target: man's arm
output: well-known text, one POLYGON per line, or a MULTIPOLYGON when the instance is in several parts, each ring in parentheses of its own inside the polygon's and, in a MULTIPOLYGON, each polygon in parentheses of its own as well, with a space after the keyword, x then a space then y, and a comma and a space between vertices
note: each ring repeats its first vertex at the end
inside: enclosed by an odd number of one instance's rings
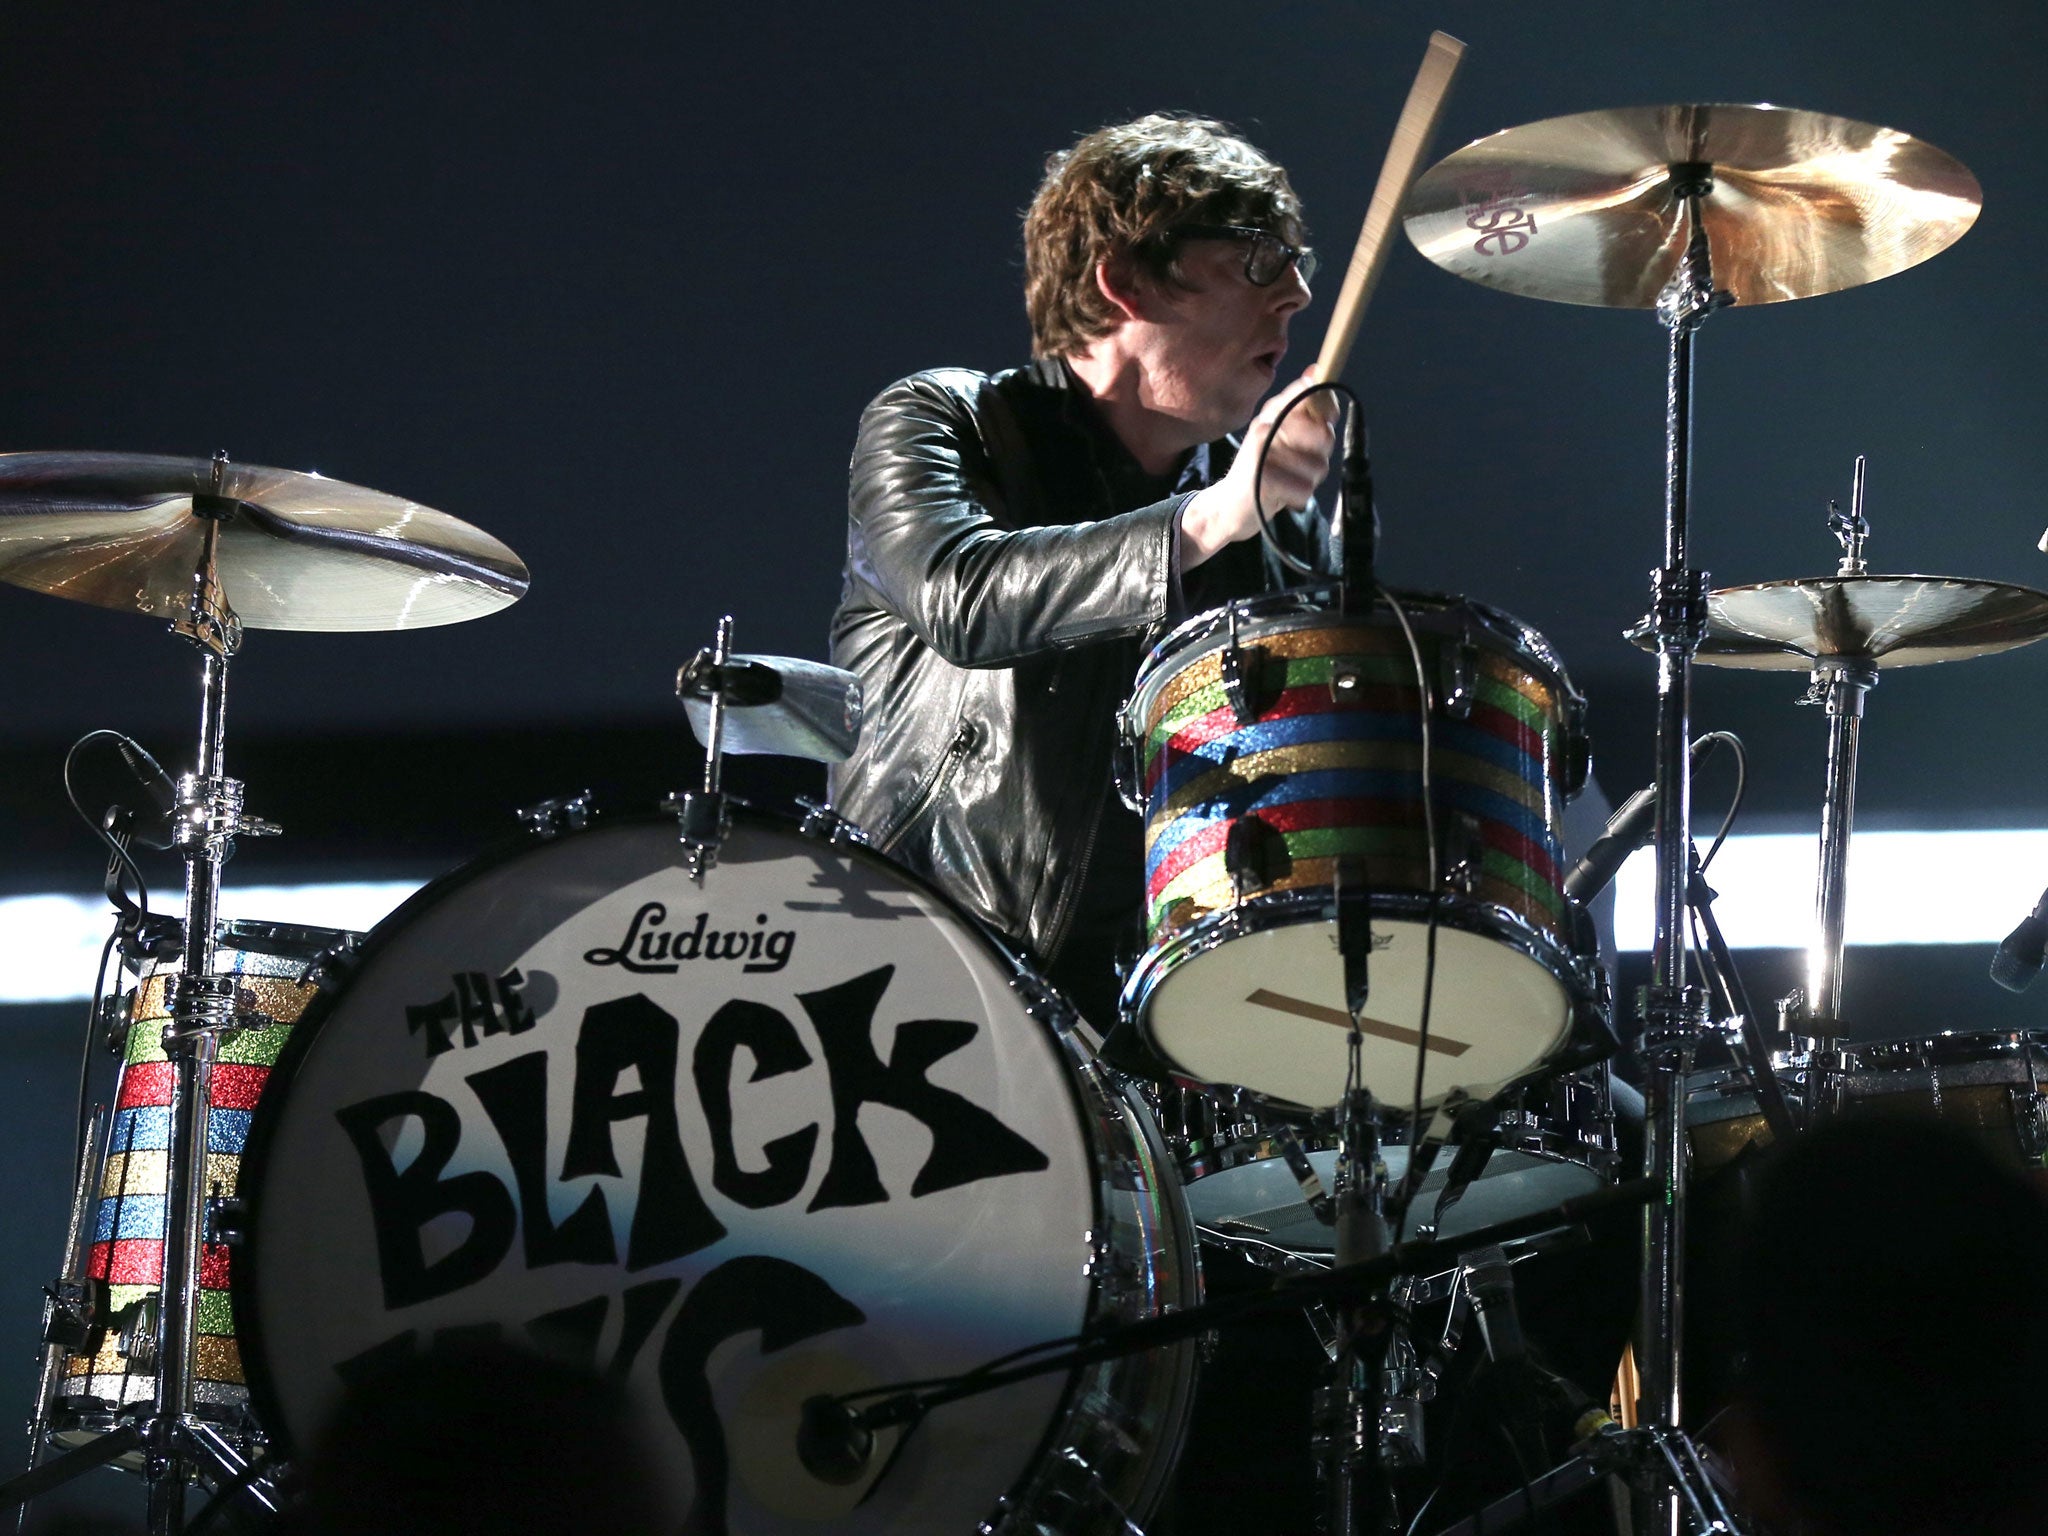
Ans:
POLYGON ((851 468, 849 565, 924 642, 956 666, 1006 666, 1035 653, 1140 631, 1168 617, 1173 600, 1175 543, 1183 495, 1095 522, 1035 527, 1012 526, 968 404, 934 375, 917 375, 888 388, 864 413, 851 468))

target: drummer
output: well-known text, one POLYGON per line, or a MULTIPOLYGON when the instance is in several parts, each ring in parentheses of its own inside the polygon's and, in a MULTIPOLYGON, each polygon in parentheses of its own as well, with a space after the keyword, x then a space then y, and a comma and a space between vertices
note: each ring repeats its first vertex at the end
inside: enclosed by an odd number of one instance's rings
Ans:
MULTIPOLYGON (((1140 942, 1144 879, 1142 826, 1112 786, 1113 720, 1135 677, 1146 638, 1181 616, 1265 589, 1272 557, 1259 544, 1252 475, 1264 449, 1263 502, 1281 542, 1298 558, 1320 558, 1328 529, 1311 505, 1335 444, 1317 399, 1275 420, 1312 381, 1306 373, 1273 391, 1313 272, 1299 201, 1283 169, 1216 121, 1162 113, 1095 131, 1052 158, 1024 219, 1025 297, 1034 361, 996 375, 944 367, 892 383, 865 409, 851 463, 847 571, 831 634, 832 661, 862 676, 869 708, 856 753, 834 774, 834 803, 887 851, 1024 946, 1090 1022, 1106 1033, 1116 1020, 1116 958, 1140 942)), ((1136 1065, 1135 1045, 1118 1040, 1116 1054, 1136 1065)))

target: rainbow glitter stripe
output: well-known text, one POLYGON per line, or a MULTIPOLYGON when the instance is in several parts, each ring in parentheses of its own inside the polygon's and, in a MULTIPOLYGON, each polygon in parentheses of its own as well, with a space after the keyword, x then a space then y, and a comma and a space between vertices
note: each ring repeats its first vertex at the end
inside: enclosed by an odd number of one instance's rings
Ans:
MULTIPOLYGON (((130 1025, 104 1164, 87 1273, 108 1282, 114 1323, 96 1337, 91 1351, 67 1356, 65 1397, 118 1404, 151 1400, 155 1391, 154 1373, 133 1367, 119 1340, 121 1316, 160 1291, 164 1266, 167 1159, 174 1071, 162 1047, 166 976, 147 978, 132 996, 130 1025)), ((222 950, 218 969, 238 976, 245 1006, 279 1022, 223 1033, 210 1071, 204 1183, 207 1194, 233 1197, 252 1115, 291 1029, 315 989, 296 980, 304 959, 222 950)), ((194 1402, 232 1412, 247 1396, 231 1301, 229 1248, 210 1244, 202 1246, 192 1379, 194 1402)))
MULTIPOLYGON (((1412 661, 1398 628, 1335 620, 1263 633, 1256 619, 1246 626, 1241 664, 1258 707, 1255 719, 1240 724, 1223 687, 1220 648, 1212 647, 1141 687, 1140 769, 1146 802, 1147 931, 1155 941, 1232 904, 1237 896, 1224 858, 1232 826, 1249 816, 1264 824, 1266 848, 1285 850, 1279 873, 1257 893, 1333 884, 1339 859, 1362 863, 1371 890, 1421 893, 1428 888, 1428 856, 1420 779, 1419 698, 1412 661)), ((1477 898, 1509 909, 1553 937, 1563 937, 1561 799, 1552 785, 1562 754, 1563 699, 1557 681, 1491 636, 1473 634, 1471 706, 1455 719, 1440 712, 1432 720, 1432 777, 1439 825, 1460 812, 1477 831, 1477 898)), ((1426 631, 1416 636, 1431 677, 1438 676, 1444 647, 1457 640, 1426 631)))

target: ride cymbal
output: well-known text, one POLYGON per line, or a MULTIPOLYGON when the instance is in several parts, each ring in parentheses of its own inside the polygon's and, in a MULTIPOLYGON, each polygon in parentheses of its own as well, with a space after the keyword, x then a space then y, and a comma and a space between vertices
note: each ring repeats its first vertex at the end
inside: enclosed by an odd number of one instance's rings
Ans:
POLYGON ((210 523, 219 529, 214 565, 221 590, 247 628, 313 631, 379 631, 430 627, 480 617, 516 602, 528 590, 529 572, 510 548, 465 522, 411 501, 314 474, 232 463, 220 465, 206 459, 93 452, 0 453, 0 580, 93 605, 169 619, 185 614, 210 523))
MULTIPOLYGON (((1806 672, 1822 659, 1841 656, 1869 658, 1887 669, 1977 657, 2012 649, 2048 636, 2048 593, 2006 583, 1930 576, 1835 575, 1725 588, 1709 593, 1707 634, 1695 659, 1701 665, 1806 672)), ((1654 649, 1655 640, 1640 626, 1629 635, 1640 647, 1654 649)))
POLYGON ((1975 176, 1951 156, 1907 134, 1838 117, 1766 105, 1684 104, 1578 113, 1502 130, 1453 152, 1418 179, 1408 202, 1404 227, 1422 255, 1460 277, 1526 296, 1587 305, 1651 309, 1680 263, 1690 232, 1678 186, 1689 181, 1707 187, 1695 200, 1709 245, 1713 286, 1749 306, 1818 295, 1891 276, 1940 252, 1970 228, 1982 204, 1975 176))

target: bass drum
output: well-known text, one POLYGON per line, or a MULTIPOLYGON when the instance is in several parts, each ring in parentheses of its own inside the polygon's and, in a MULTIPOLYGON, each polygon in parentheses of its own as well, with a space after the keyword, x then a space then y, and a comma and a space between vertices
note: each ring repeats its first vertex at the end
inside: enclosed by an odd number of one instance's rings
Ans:
POLYGON ((907 1432, 886 1429, 852 1481, 817 1476, 798 1453, 800 1410, 811 1398, 957 1374, 1023 1347, 1198 1302, 1199 1270, 1179 1188, 1151 1117, 1101 1069, 1073 1011, 944 898, 844 835, 831 839, 740 807, 714 867, 693 882, 673 819, 633 820, 533 842, 437 882, 379 925, 354 972, 294 1036, 252 1133, 245 1244, 234 1270, 255 1406, 288 1455, 315 1443, 347 1380, 455 1330, 567 1352, 625 1382, 678 1528, 748 1532, 1116 1532, 1148 1518, 1176 1458, 1194 1384, 1191 1346, 1042 1377, 937 1408, 907 1432))

